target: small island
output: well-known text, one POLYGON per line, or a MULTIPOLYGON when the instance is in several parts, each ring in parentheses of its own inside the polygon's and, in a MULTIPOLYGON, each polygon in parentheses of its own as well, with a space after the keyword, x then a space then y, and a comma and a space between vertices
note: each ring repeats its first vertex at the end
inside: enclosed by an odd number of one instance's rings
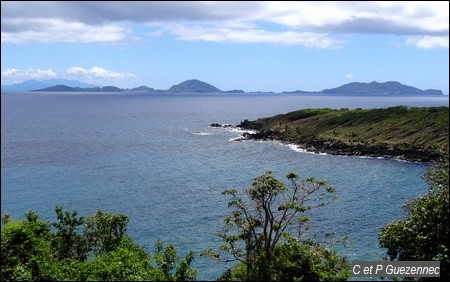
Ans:
POLYGON ((244 133, 241 139, 252 140, 273 140, 296 145, 300 148, 317 153, 325 153, 338 155, 362 156, 392 158, 408 161, 419 162, 431 162, 448 154, 449 126, 449 107, 414 107, 398 106, 381 109, 331 109, 327 108, 315 109, 306 109, 251 121, 246 120, 240 123, 237 127, 247 130, 255 130, 257 133, 244 133))

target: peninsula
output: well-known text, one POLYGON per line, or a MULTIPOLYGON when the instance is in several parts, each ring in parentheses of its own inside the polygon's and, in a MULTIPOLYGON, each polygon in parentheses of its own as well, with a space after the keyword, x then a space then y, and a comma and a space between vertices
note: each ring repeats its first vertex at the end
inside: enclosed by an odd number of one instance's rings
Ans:
POLYGON ((331 109, 327 108, 315 109, 306 109, 266 118, 261 118, 254 121, 245 120, 238 125, 241 129, 257 130, 257 133, 244 133, 241 138, 251 140, 275 140, 295 145, 309 151, 340 155, 367 156, 375 157, 394 158, 408 161, 423 162, 430 162, 448 154, 449 126, 449 107, 414 107, 398 106, 381 109, 331 109))

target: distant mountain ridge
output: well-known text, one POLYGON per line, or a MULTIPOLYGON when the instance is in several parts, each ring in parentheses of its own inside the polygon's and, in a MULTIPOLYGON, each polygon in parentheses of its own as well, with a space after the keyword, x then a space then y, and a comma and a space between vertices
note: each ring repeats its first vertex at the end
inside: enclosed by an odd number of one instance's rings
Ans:
POLYGON ((30 91, 36 89, 46 88, 58 85, 65 85, 71 87, 78 87, 83 88, 94 87, 98 87, 98 85, 89 84, 75 80, 61 79, 51 79, 47 80, 42 80, 44 81, 36 80, 28 80, 21 83, 17 83, 9 85, 1 85, 1 91, 9 92, 13 92, 30 91))
MULTIPOLYGON (((43 82, 39 81, 26 81, 21 84, 6 86, 2 86, 2 91, 38 91, 45 92, 49 91, 58 92, 128 92, 151 93, 247 93, 242 90, 236 89, 235 90, 223 91, 208 83, 195 79, 191 79, 172 86, 166 90, 156 89, 145 86, 140 86, 135 88, 127 89, 120 88, 113 86, 107 86, 101 87, 84 83, 78 81, 62 80, 55 80, 55 82, 65 81, 69 83, 58 83, 52 86, 47 86, 48 81, 43 82), (38 87, 35 87, 30 89, 33 85, 38 87)), ((326 94, 349 95, 444 95, 442 91, 433 89, 422 90, 414 87, 402 84, 396 81, 389 81, 381 83, 374 81, 369 83, 357 82, 352 82, 335 88, 327 89, 320 91, 304 91, 300 90, 292 91, 286 91, 281 93, 304 94, 326 94)), ((249 92, 252 93, 267 93, 265 92, 249 92)))
POLYGON ((396 81, 390 81, 381 83, 374 81, 370 83, 353 82, 348 84, 346 84, 336 88, 322 90, 321 93, 334 94, 367 94, 386 95, 384 94, 393 95, 415 94, 428 95, 443 95, 442 90, 435 90, 431 89, 423 90, 410 86, 404 85, 396 81))
POLYGON ((124 90, 122 89, 114 86, 96 87, 89 87, 85 88, 77 87, 72 87, 65 85, 56 85, 54 86, 53 86, 38 90, 30 90, 33 91, 37 91, 58 92, 121 92, 124 90))
POLYGON ((63 85, 58 85, 47 87, 40 89, 34 89, 29 91, 42 92, 128 92, 151 93, 246 93, 242 90, 234 89, 236 90, 223 91, 212 85, 208 83, 195 79, 190 79, 176 85, 171 86, 169 89, 165 90, 156 89, 145 86, 141 86, 134 88, 128 89, 124 89, 113 86, 95 87, 87 87, 83 88, 77 87, 73 87, 62 84, 63 85))

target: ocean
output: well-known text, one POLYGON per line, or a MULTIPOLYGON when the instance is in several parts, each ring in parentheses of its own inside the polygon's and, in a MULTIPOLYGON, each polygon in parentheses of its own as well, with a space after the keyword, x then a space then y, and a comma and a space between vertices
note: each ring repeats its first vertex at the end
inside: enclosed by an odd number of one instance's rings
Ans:
MULTIPOLYGON (((276 142, 233 141, 243 133, 235 129, 210 127, 211 123, 232 124, 306 108, 377 108, 402 105, 413 106, 449 106, 449 96, 333 96, 282 94, 128 94, 104 93, 1 93, 1 214, 10 213, 13 218, 23 218, 25 213, 31 209, 39 213, 41 219, 55 221, 54 207, 58 205, 70 210, 77 210, 80 215, 91 215, 98 209, 108 212, 124 213, 130 217, 128 232, 136 243, 149 246, 151 252, 157 239, 172 243, 182 256, 189 251, 199 252, 208 248, 218 249, 221 242, 217 235, 223 220, 230 211, 227 207, 228 198, 220 193, 229 188, 245 189, 251 185, 252 179, 270 170, 283 181, 288 172, 297 172, 300 176, 326 179, 336 188, 338 200, 312 214, 312 230, 318 232, 333 232, 338 236, 348 236, 352 243, 346 247, 337 247, 338 254, 347 256, 349 260, 380 260, 387 254, 379 247, 377 234, 382 226, 403 216, 402 207, 405 201, 425 194, 428 188, 422 177, 429 164, 404 162, 395 160, 314 154, 297 150, 292 146, 283 145, 276 142)), ((199 270, 198 280, 214 280, 231 264, 220 264, 198 255, 192 265, 199 270)))

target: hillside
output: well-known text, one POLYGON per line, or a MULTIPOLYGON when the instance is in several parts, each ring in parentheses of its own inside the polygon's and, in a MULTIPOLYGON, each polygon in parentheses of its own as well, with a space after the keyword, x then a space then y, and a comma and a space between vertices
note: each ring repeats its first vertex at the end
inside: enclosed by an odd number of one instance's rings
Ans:
POLYGON ((192 80, 187 80, 179 84, 173 86, 167 90, 167 92, 174 93, 180 92, 191 93, 218 93, 223 92, 220 90, 213 85, 194 79, 190 79, 192 80))
POLYGON ((397 158, 412 161, 431 161, 448 152, 449 114, 449 107, 433 107, 423 108, 400 106, 382 109, 356 109, 352 110, 344 109, 337 110, 325 108, 321 109, 307 109, 252 121, 247 120, 239 124, 239 128, 259 130, 256 134, 245 133, 243 137, 247 139, 270 140, 276 140, 296 144, 300 147, 311 151, 342 155, 354 155, 397 158))
POLYGON ((30 91, 54 92, 120 92, 125 91, 117 87, 113 86, 95 87, 91 88, 91 87, 88 88, 72 87, 65 85, 56 85, 54 86, 48 87, 43 89, 33 90, 30 91))
POLYGON ((330 94, 356 94, 369 95, 371 94, 382 95, 443 95, 442 90, 432 90, 434 89, 423 90, 410 86, 405 85, 400 83, 396 81, 390 81, 381 83, 374 81, 370 83, 353 82, 346 84, 336 88, 322 90, 321 93, 330 94))

